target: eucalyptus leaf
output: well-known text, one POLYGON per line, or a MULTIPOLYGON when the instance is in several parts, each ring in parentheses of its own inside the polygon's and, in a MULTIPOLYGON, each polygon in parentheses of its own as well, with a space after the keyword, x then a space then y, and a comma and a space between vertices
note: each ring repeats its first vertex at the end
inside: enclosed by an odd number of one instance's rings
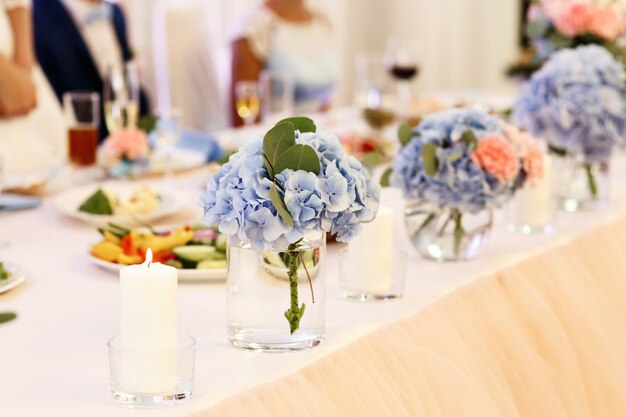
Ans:
POLYGON ((270 189, 269 194, 270 198, 279 215, 288 226, 293 227, 293 219, 284 202, 276 185, 277 184, 273 184, 270 189))
POLYGON ((411 128, 408 124, 409 123, 404 123, 399 126, 398 131, 398 139, 402 146, 406 146, 411 140, 413 135, 413 132, 411 128))
POLYGON ((274 172, 277 174, 286 169, 298 170, 302 170, 319 175, 320 171, 320 163, 319 158, 315 150, 308 145, 300 144, 296 144, 282 153, 274 165, 274 172))
POLYGON ((300 131, 301 133, 305 133, 309 132, 314 133, 316 132, 316 126, 312 119, 305 117, 292 117, 281 120, 279 123, 288 122, 294 126, 294 129, 300 131))
POLYGON ((273 167, 269 162, 265 154, 263 153, 261 153, 262 158, 265 166, 269 174, 272 179, 274 178, 274 174, 273 167))
POLYGON ((381 188, 382 187, 389 187, 390 185, 390 179, 392 172, 393 174, 393 170, 390 166, 382 175, 380 181, 381 188))
POLYGON ((468 154, 469 154, 473 153, 477 146, 478 141, 475 135, 472 130, 468 130, 463 133, 463 134, 460 140, 462 142, 466 143, 467 145, 467 150, 468 154))
POLYGON ((535 39, 543 37, 546 33, 549 27, 549 22, 540 20, 534 20, 536 21, 531 21, 527 24, 526 29, 526 34, 531 38, 535 39))
POLYGON ((437 147, 434 143, 427 143, 423 144, 422 149, 422 157, 424 170, 427 175, 432 177, 432 176, 436 175, 439 165, 439 163, 436 155, 437 147))
POLYGON ((279 173, 280 171, 276 170, 276 163, 280 156, 291 147, 295 145, 295 132, 294 125, 289 122, 281 122, 268 131, 265 136, 263 142, 263 152, 271 168, 274 173, 279 173))
POLYGON ((8 322, 16 318, 17 316, 15 313, 11 312, 3 312, 5 313, 0 313, 0 324, 8 322))
POLYGON ((449 162, 453 162, 459 159, 463 156, 463 152, 459 149, 457 149, 449 155, 448 154, 447 161, 449 162))

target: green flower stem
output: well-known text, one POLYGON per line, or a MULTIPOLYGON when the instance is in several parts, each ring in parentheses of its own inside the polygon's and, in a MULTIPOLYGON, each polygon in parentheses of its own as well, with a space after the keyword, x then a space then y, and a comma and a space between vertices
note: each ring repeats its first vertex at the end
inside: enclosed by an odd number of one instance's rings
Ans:
POLYGON ((455 223, 454 232, 454 252, 457 258, 460 256, 460 252, 462 240, 465 234, 465 232, 462 226, 462 213, 458 210, 452 210, 452 217, 455 223))
POLYGON ((591 195, 594 199, 597 198, 598 194, 597 184, 595 176, 593 170, 593 166, 590 164, 585 164, 584 166, 587 178, 588 185, 591 195))
POLYGON ((300 321, 305 311, 305 303, 302 303, 301 307, 297 307, 299 303, 298 298, 298 256, 300 252, 296 250, 295 243, 289 246, 287 254, 288 266, 288 273, 290 289, 290 309, 286 310, 284 314, 289 323, 291 335, 299 328, 300 321))

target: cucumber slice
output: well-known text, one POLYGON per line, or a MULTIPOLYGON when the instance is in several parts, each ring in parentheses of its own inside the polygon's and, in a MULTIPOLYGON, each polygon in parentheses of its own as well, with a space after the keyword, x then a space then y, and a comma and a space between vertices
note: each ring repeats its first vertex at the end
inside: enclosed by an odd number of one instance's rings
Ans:
POLYGON ((226 267, 226 261, 225 259, 219 260, 208 259, 198 263, 196 269, 225 269, 226 267))
POLYGON ((189 246, 180 246, 173 249, 173 252, 179 260, 183 261, 196 262, 196 263, 206 259, 210 258, 214 255, 216 250, 214 246, 194 245, 189 246))

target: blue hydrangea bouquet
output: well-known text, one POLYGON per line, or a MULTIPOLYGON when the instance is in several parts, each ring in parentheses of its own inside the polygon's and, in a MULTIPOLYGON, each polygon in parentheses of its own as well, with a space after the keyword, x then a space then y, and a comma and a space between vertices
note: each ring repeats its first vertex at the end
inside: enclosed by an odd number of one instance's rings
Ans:
POLYGON ((316 132, 316 127, 312 120, 300 117, 286 119, 278 123, 266 133, 263 139, 255 140, 230 157, 229 161, 211 178, 202 199, 206 224, 218 226, 221 232, 246 242, 257 251, 286 248, 291 304, 285 314, 292 333, 298 329, 306 304, 298 305, 297 264, 301 244, 307 232, 327 232, 335 236, 338 241, 346 242, 361 231, 361 223, 373 221, 378 209, 380 192, 379 184, 369 179, 361 163, 347 154, 336 136, 316 132))
POLYGON ((461 244, 466 232, 463 222, 464 214, 476 214, 486 209, 498 207, 508 200, 517 189, 521 187, 529 176, 529 171, 513 137, 508 137, 503 125, 499 119, 480 111, 465 109, 456 109, 436 113, 425 118, 414 131, 400 129, 401 142, 406 143, 394 161, 390 180, 392 185, 402 188, 406 200, 426 203, 435 209, 421 223, 415 235, 427 229, 440 214, 437 210, 448 212, 437 235, 442 236, 448 225, 453 225, 454 254, 449 259, 461 259, 461 244))
POLYGON ((599 163, 607 164, 615 145, 623 145, 626 135, 626 74, 623 64, 615 59, 607 50, 599 46, 591 45, 556 52, 550 59, 532 78, 523 88, 513 107, 512 117, 513 121, 533 134, 546 140, 553 153, 562 156, 569 156, 581 159, 587 174, 589 190, 594 197, 598 192, 592 164, 599 163))

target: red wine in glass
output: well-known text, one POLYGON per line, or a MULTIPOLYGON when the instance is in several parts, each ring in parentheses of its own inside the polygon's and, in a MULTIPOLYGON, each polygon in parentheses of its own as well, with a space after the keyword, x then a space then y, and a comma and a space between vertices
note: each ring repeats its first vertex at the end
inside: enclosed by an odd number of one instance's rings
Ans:
POLYGON ((416 65, 393 64, 389 69, 390 74, 397 80, 408 81, 414 78, 418 74, 419 70, 418 66, 416 65))

